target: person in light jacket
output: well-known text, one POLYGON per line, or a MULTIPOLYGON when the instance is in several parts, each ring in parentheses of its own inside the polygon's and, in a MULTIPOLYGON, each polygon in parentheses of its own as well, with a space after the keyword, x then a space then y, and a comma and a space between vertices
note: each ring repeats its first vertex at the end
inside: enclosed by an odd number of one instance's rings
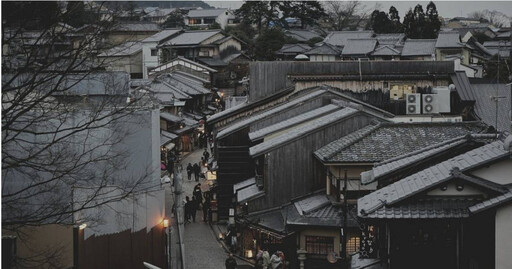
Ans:
POLYGON ((263 269, 268 269, 270 265, 270 257, 269 253, 265 247, 263 250, 263 269))
POLYGON ((271 262, 272 269, 281 269, 282 267, 282 261, 280 256, 277 252, 275 253, 274 253, 270 259, 270 264, 271 262))

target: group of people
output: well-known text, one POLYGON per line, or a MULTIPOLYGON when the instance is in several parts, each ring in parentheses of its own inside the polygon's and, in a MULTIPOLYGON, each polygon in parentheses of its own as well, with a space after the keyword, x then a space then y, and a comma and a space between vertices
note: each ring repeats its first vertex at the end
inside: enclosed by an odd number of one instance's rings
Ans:
POLYGON ((200 166, 196 163, 193 165, 190 163, 188 163, 187 167, 186 167, 188 179, 190 182, 192 174, 194 174, 195 180, 197 182, 198 182, 200 177, 201 171, 201 170, 200 166))
MULTIPOLYGON (((285 264, 286 266, 284 254, 282 251, 276 251, 271 257, 267 249, 263 249, 258 251, 256 258, 256 262, 255 267, 257 269, 285 269, 285 264)), ((236 269, 237 263, 232 254, 231 252, 225 262, 226 269, 236 269)))
POLYGON ((195 222, 196 218, 196 213, 201 206, 203 213, 203 221, 206 222, 210 219, 210 197, 209 192, 203 193, 201 189, 201 183, 198 183, 194 188, 192 195, 192 199, 188 196, 186 196, 185 201, 185 223, 190 223, 191 221, 195 222))

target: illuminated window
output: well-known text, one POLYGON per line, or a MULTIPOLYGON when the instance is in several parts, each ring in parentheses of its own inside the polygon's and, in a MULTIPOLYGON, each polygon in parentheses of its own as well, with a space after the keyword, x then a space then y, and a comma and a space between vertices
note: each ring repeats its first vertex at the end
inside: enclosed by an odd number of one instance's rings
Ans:
POLYGON ((190 17, 189 22, 190 25, 199 24, 201 23, 201 20, 191 18, 190 17))
POLYGON ((306 251, 311 255, 315 256, 317 255, 322 257, 334 251, 334 238, 332 237, 310 236, 306 236, 306 251))
POLYGON ((358 237, 350 237, 347 241, 347 253, 350 254, 354 253, 358 251, 359 251, 360 247, 360 238, 358 237))

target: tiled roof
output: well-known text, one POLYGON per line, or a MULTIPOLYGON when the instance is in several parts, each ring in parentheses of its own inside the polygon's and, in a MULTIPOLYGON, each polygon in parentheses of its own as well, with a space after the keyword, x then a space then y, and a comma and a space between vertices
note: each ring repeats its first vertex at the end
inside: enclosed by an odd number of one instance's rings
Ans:
POLYGON ((469 207, 469 211, 472 213, 478 213, 487 209, 489 209, 502 204, 505 203, 512 201, 512 190, 509 189, 509 191, 501 195, 492 198, 482 202, 469 207))
POLYGON ((329 35, 325 38, 323 42, 333 45, 342 47, 346 45, 347 41, 347 40, 352 39, 371 38, 373 34, 373 31, 336 31, 329 33, 329 35))
POLYGON ((162 75, 158 77, 158 78, 177 89, 181 92, 185 93, 188 95, 202 95, 211 93, 209 89, 204 88, 200 81, 195 81, 182 75, 178 73, 171 73, 169 74, 162 75))
POLYGON ((382 45, 384 46, 379 45, 372 53, 372 55, 377 56, 391 56, 400 55, 401 53, 401 52, 390 45, 382 45))
POLYGON ((470 216, 469 215, 468 207, 480 201, 474 198, 468 197, 464 197, 452 198, 444 197, 440 198, 422 199, 417 201, 391 207, 384 206, 364 216, 364 218, 379 219, 431 219, 454 218, 462 218, 470 216))
POLYGON ((378 210, 382 207, 390 207, 394 204, 407 198, 445 182, 452 178, 453 169, 456 168, 462 172, 486 164, 503 157, 510 156, 510 152, 504 148, 504 143, 498 140, 462 154, 418 172, 403 179, 367 195, 358 200, 358 206, 359 214, 362 218, 367 214, 372 214, 372 212, 378 210))
POLYGON ((405 34, 401 33, 391 33, 389 34, 376 34, 375 37, 378 41, 380 45, 397 45, 401 43, 402 43, 405 38, 405 34))
POLYGON ((249 139, 252 141, 261 139, 266 136, 273 133, 283 130, 304 122, 312 120, 318 117, 326 114, 332 112, 337 109, 341 109, 339 106, 331 104, 302 114, 295 117, 289 119, 269 126, 250 133, 249 134, 249 139))
POLYGON ((468 142, 469 141, 475 139, 481 140, 482 139, 494 139, 496 134, 472 134, 459 137, 430 146, 386 160, 375 165, 375 166, 372 170, 361 173, 361 181, 364 185, 380 179, 379 178, 401 169, 406 168, 416 163, 442 152, 448 151, 453 148, 468 142))
POLYGON ((506 86, 506 84, 482 84, 472 83, 472 85, 475 100, 476 99, 474 107, 475 112, 479 118, 488 125, 493 126, 500 131, 504 131, 511 132, 511 119, 510 115, 511 109, 511 93, 510 86, 506 86), (498 96, 504 97, 498 101, 498 107, 495 102, 491 97, 496 95, 498 88, 498 96), (498 110, 498 117, 496 118, 496 107, 498 110), (496 121, 497 119, 497 127, 496 125, 496 121))
POLYGON ((327 43, 323 43, 322 45, 315 47, 308 51, 303 54, 310 55, 340 55, 341 51, 342 50, 333 45, 331 45, 327 43))
POLYGON ((315 155, 324 162, 329 163, 345 163, 354 162, 375 163, 436 144, 471 133, 480 131, 483 127, 477 123, 382 123, 377 126, 368 126, 345 137, 343 137, 323 147, 315 152, 315 155))
POLYGON ((216 139, 220 139, 229 135, 251 124, 252 123, 285 110, 303 102, 321 95, 325 93, 325 90, 318 90, 299 98, 290 101, 286 103, 258 114, 234 123, 221 130, 217 135, 216 139))
POLYGON ((317 37, 321 37, 320 35, 314 32, 307 30, 286 30, 285 33, 285 35, 289 36, 296 39, 297 40, 303 42, 308 41, 313 38, 317 37))
POLYGON ((183 30, 180 29, 165 29, 161 31, 152 36, 149 37, 141 41, 144 42, 159 42, 164 39, 176 34, 183 30))
POLYGON ((188 31, 184 32, 177 36, 165 42, 164 45, 178 46, 195 45, 199 44, 209 38, 221 32, 220 30, 199 30, 195 31, 188 31))
POLYGON ((440 31, 437 39, 435 47, 438 48, 459 48, 463 47, 463 45, 460 41, 460 37, 459 32, 455 31, 440 31))
POLYGON ((462 101, 468 101, 473 102, 476 100, 474 95, 474 91, 470 82, 465 72, 463 71, 456 71, 455 73, 451 75, 451 79, 459 96, 462 101))
POLYGON ((160 30, 159 26, 155 23, 145 22, 124 22, 116 25, 110 30, 108 31, 113 32, 125 31, 128 32, 143 32, 152 31, 156 32, 160 31, 160 30))
POLYGON ((250 155, 254 157, 265 153, 274 148, 286 143, 288 143, 312 131, 328 125, 332 123, 348 117, 358 112, 358 110, 347 107, 338 111, 328 114, 306 124, 275 137, 254 146, 249 149, 250 155))
POLYGON ((305 44, 301 44, 299 43, 297 44, 284 44, 282 48, 277 51, 276 50, 276 54, 281 54, 292 53, 296 54, 298 53, 302 53, 311 49, 311 47, 305 44))
POLYGON ((160 118, 162 118, 168 121, 175 122, 179 122, 183 119, 182 118, 176 115, 166 112, 161 112, 160 114, 160 118))
POLYGON ((217 9, 198 9, 190 10, 187 16, 185 17, 193 18, 212 17, 217 17, 221 15, 223 13, 227 11, 227 9, 219 8, 217 9))
POLYGON ((435 54, 435 49, 436 39, 407 39, 404 44, 401 55, 404 56, 430 56, 434 54, 435 54))
POLYGON ((127 56, 132 55, 142 51, 142 43, 138 41, 134 41, 136 42, 126 42, 118 46, 111 48, 106 51, 105 51, 98 55, 100 57, 108 57, 127 56))
POLYGON ((342 55, 365 55, 370 53, 373 52, 377 44, 377 40, 375 39, 348 39, 342 51, 342 55))
POLYGON ((210 67, 223 67, 228 65, 229 64, 225 62, 219 58, 203 57, 197 57, 196 59, 197 61, 206 65, 210 67))
POLYGON ((237 202, 239 203, 243 203, 260 196, 264 194, 264 191, 259 189, 260 188, 256 185, 256 181, 254 177, 249 179, 248 179, 238 183, 233 186, 233 190, 237 197, 237 202))

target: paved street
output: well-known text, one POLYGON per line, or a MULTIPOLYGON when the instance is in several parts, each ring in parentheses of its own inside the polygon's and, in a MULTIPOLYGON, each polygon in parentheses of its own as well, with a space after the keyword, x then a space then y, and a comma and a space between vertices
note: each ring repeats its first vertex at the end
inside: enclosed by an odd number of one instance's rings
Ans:
MULTIPOLYGON (((202 221, 202 211, 198 210, 196 214, 196 222, 185 224, 185 257, 187 269, 206 268, 225 268, 224 264, 227 254, 211 228, 210 225, 202 221)), ((201 157, 203 153, 204 149, 199 149, 187 155, 182 161, 183 169, 182 175, 183 181, 183 197, 187 196, 191 197, 194 186, 199 183, 194 180, 193 174, 190 182, 187 178, 186 167, 189 163, 193 164, 201 161, 201 157)), ((167 215, 171 216, 172 199, 171 192, 171 188, 166 187, 167 211, 167 215)), ((177 243, 177 233, 174 227, 173 228, 171 243, 171 250, 177 243)), ((176 264, 176 251, 178 248, 174 247, 171 263, 172 268, 179 268, 176 264)), ((201 180, 202 188, 203 192, 208 189, 207 181, 201 180)), ((248 265, 243 261, 237 260, 239 265, 248 265)), ((202 167, 203 173, 207 169, 202 167)), ((243 266, 238 267, 242 268, 243 266)))

